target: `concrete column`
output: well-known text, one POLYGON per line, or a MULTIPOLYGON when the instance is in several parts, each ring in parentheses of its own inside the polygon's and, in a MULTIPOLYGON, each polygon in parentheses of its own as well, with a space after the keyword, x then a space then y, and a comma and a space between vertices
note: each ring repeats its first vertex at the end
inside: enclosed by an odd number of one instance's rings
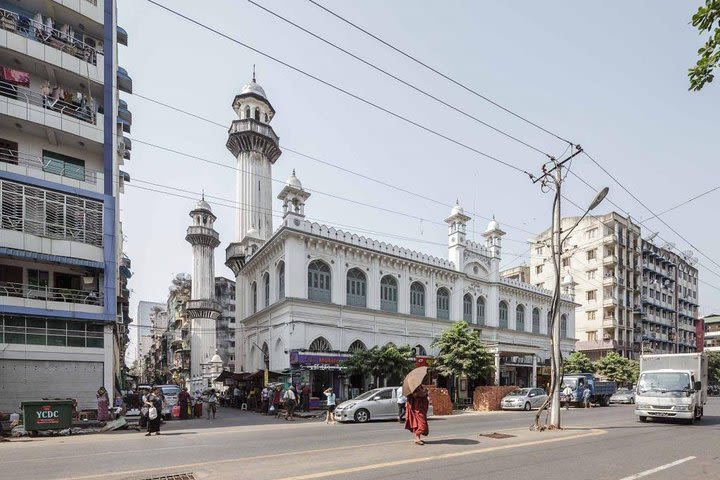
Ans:
POLYGON ((494 353, 494 369, 495 367, 494 377, 495 385, 498 386, 500 385, 500 355, 499 350, 494 353))
POLYGON ((537 388, 537 355, 533 354, 532 358, 533 358, 532 370, 531 387, 535 388, 536 386, 537 388))

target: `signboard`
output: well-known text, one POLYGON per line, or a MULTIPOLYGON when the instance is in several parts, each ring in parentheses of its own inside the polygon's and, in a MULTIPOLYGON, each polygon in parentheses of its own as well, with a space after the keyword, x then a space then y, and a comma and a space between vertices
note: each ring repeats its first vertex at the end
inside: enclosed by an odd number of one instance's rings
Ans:
POLYGON ((316 365, 339 366, 340 363, 350 358, 350 355, 335 353, 311 352, 306 353, 297 351, 290 351, 290 365, 316 365))
POLYGON ((696 352, 703 352, 704 348, 704 335, 705 331, 704 326, 704 319, 698 319, 696 325, 696 352))
POLYGON ((416 356, 415 359, 415 367, 419 367, 424 366, 429 367, 432 365, 433 361, 433 357, 429 356, 416 356))

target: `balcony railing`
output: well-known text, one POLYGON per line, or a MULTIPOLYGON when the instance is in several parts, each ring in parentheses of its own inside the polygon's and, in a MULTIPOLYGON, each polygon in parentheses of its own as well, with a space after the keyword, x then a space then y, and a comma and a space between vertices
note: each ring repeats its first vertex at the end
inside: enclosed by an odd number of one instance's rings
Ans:
POLYGON ((0 148, 0 162, 3 162, 46 172, 94 184, 96 184, 99 176, 102 172, 85 168, 85 167, 67 164, 59 165, 54 164, 50 167, 51 160, 9 149, 0 148))
MULTIPOLYGON (((4 9, 0 8, 0 28, 39 42, 67 53, 77 58, 87 62, 93 65, 97 65, 97 54, 100 53, 97 48, 75 37, 71 32, 70 28, 59 30, 38 22, 32 18, 4 9)), ((96 1, 90 0, 85 0, 94 5, 96 5, 96 1)))
MULTIPOLYGON (((24 103, 28 112, 28 116, 32 106, 44 108, 61 114, 66 115, 91 124, 96 125, 97 102, 92 99, 89 101, 83 96, 77 101, 74 100, 69 102, 53 94, 45 94, 34 91, 29 88, 4 81, 0 81, 0 95, 17 100, 24 103)), ((75 99, 75 94, 71 97, 75 99)))
POLYGON ((16 297, 34 300, 39 300, 81 304, 88 305, 102 306, 104 298, 103 292, 81 290, 43 286, 39 286, 12 282, 0 282, 0 296, 16 297))

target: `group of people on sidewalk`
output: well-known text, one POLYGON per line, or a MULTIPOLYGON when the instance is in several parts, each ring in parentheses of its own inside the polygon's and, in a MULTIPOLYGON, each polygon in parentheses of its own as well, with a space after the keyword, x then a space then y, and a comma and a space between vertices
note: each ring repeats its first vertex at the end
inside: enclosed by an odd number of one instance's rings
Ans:
MULTIPOLYGON (((566 385, 562 392, 562 399, 565 403, 566 410, 569 410, 570 405, 572 397, 574 390, 570 385, 566 385)), ((591 390, 587 384, 582 391, 582 401, 584 408, 592 408, 591 398, 592 394, 591 390)))

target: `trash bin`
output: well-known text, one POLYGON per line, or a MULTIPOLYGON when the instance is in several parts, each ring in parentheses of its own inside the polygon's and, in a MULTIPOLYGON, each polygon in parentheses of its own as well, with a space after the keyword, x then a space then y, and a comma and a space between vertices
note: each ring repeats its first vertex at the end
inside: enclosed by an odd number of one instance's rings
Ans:
POLYGON ((72 424, 72 420, 73 400, 48 400, 46 401, 36 401, 22 402, 21 406, 23 413, 24 428, 28 433, 47 430, 60 430, 70 428, 72 424))

